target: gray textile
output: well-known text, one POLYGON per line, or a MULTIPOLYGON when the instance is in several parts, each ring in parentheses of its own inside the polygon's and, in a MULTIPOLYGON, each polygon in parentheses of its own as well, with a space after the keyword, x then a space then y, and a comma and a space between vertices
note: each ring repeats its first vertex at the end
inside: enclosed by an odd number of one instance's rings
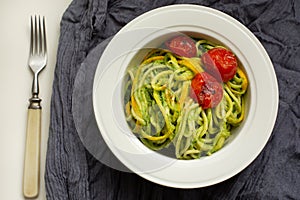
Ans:
MULTIPOLYGON (((228 0, 224 1, 208 0, 191 1, 167 0, 163 1, 123 0, 114 1, 102 0, 74 0, 64 14, 61 23, 61 32, 56 65, 51 106, 51 119, 47 154, 45 178, 47 194, 47 199, 77 199, 81 200, 90 199, 119 199, 123 200, 132 199, 245 199, 300 199, 300 0, 260 0, 244 1, 228 0), (84 76, 93 74, 99 56, 105 45, 104 40, 112 36, 127 23, 139 15, 154 8, 177 3, 190 3, 208 6, 222 11, 237 19, 251 30, 263 44, 270 56, 274 65, 279 84, 280 100, 278 115, 274 130, 269 141, 263 151, 254 162, 239 174, 221 183, 204 188, 185 190, 165 187, 150 182, 132 173, 121 172, 105 166, 92 156, 83 144, 77 130, 84 129, 78 115, 72 111, 79 109, 76 103, 81 101, 75 95, 85 87, 89 89, 88 85, 80 87, 79 83, 84 76)), ((91 114, 88 127, 92 127, 95 125, 91 114)), ((86 96, 90 104, 90 93, 86 92, 86 96)), ((85 112, 91 112, 91 106, 85 112)))

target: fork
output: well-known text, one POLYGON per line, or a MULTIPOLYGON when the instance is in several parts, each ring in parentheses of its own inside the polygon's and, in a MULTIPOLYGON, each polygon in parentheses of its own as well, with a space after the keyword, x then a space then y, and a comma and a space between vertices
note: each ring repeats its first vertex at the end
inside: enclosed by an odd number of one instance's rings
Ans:
POLYGON ((33 198, 37 197, 39 193, 40 157, 41 126, 41 112, 42 108, 40 104, 41 100, 38 95, 39 95, 39 87, 38 76, 40 72, 44 69, 47 63, 47 51, 46 38, 45 21, 45 17, 35 16, 31 16, 30 52, 29 55, 28 64, 31 69, 33 73, 32 96, 29 100, 28 114, 26 136, 25 159, 24 163, 23 186, 23 194, 25 198, 33 198))

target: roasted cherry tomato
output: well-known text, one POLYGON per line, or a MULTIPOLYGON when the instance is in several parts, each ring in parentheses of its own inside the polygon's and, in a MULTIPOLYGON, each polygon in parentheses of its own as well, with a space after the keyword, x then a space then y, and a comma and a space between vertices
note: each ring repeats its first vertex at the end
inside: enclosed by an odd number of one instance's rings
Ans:
POLYGON ((204 72, 194 75, 196 76, 192 79, 191 86, 190 96, 197 102, 198 102, 200 106, 204 109, 216 107, 219 104, 223 97, 223 89, 221 84, 213 77, 209 74, 205 72, 204 72))
POLYGON ((230 51, 224 48, 213 48, 208 51, 202 55, 201 59, 202 59, 203 66, 205 70, 206 71, 212 75, 218 80, 221 81, 226 82, 233 78, 237 70, 237 60, 235 55, 230 51))
POLYGON ((180 56, 187 57, 196 57, 197 53, 197 50, 194 41, 190 37, 181 35, 179 36, 177 36, 165 42, 165 46, 172 52, 180 56))

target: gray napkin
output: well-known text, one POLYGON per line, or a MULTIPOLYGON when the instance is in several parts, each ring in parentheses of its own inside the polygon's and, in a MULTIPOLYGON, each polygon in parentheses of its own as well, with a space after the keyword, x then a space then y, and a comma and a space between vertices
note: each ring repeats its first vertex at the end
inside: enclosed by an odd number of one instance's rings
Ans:
POLYGON ((97 0, 74 0, 64 14, 61 23, 61 32, 56 65, 51 106, 51 117, 48 144, 45 178, 47 194, 47 199, 169 199, 299 199, 300 195, 300 33, 300 1, 285 0, 269 1, 265 0, 239 1, 232 0, 224 1, 211 0, 207 1, 175 1, 141 1, 127 0, 119 1, 97 0), (263 44, 273 61, 279 85, 280 99, 278 117, 271 137, 263 151, 253 163, 239 174, 224 182, 205 188, 186 190, 165 187, 150 182, 132 173, 128 173, 107 148, 99 148, 96 143, 105 145, 99 133, 93 115, 91 93, 93 76, 98 60, 110 37, 131 20, 143 13, 154 8, 177 3, 190 3, 208 6, 222 11, 237 19, 251 30, 263 44), (119 166, 118 170, 107 166, 112 163, 119 166), (106 158, 107 163, 98 162, 99 158, 106 158), (88 140, 97 135, 95 141, 88 140))

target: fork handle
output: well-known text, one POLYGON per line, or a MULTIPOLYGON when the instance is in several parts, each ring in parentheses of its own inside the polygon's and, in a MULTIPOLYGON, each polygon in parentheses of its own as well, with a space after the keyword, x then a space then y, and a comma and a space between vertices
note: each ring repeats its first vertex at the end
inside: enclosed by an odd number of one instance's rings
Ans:
POLYGON ((41 108, 38 103, 32 103, 32 101, 28 109, 27 130, 26 140, 24 168, 23 187, 23 194, 25 198, 35 198, 39 195, 40 163, 40 152, 41 130, 41 108))

